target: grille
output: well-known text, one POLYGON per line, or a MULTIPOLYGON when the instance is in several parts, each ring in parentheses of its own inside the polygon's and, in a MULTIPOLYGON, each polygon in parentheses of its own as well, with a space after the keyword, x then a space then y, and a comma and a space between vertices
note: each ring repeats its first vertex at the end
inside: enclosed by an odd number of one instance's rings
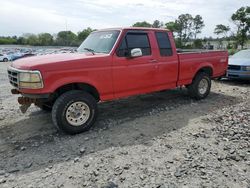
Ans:
POLYGON ((228 68, 230 70, 241 70, 241 66, 235 65, 229 65, 228 68))
POLYGON ((18 72, 12 69, 9 69, 8 72, 8 76, 10 84, 15 87, 18 88, 18 82, 19 84, 18 76, 18 72))

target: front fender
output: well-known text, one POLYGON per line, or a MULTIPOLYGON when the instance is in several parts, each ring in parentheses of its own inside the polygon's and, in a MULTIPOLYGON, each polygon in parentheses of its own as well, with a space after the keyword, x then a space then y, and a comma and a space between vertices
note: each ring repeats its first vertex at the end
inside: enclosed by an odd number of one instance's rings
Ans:
POLYGON ((53 84, 47 86, 48 88, 46 89, 50 92, 48 93, 54 93, 57 89, 61 87, 69 84, 78 83, 87 84, 92 86, 97 89, 98 92, 99 90, 99 88, 98 88, 96 83, 94 82, 92 81, 94 80, 89 80, 88 78, 84 77, 76 77, 72 78, 64 78, 54 81, 53 84))

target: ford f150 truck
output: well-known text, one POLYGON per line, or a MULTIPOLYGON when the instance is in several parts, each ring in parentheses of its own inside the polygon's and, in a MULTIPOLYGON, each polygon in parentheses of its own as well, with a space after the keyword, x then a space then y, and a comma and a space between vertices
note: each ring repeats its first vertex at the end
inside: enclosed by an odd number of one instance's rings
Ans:
POLYGON ((91 33, 83 42, 75 53, 39 56, 26 58, 13 62, 8 69, 8 74, 9 80, 13 87, 12 94, 21 94, 17 101, 21 104, 21 109, 24 113, 32 103, 44 110, 51 110, 53 123, 60 129, 69 134, 75 134, 88 130, 95 122, 97 115, 97 103, 101 101, 107 101, 135 95, 170 89, 182 86, 186 86, 191 96, 197 99, 203 99, 209 94, 211 85, 211 79, 225 75, 228 64, 228 53, 225 51, 198 51, 194 52, 190 51, 185 52, 177 51, 175 45, 173 36, 171 32, 165 29, 143 28, 117 28, 96 31, 91 33))

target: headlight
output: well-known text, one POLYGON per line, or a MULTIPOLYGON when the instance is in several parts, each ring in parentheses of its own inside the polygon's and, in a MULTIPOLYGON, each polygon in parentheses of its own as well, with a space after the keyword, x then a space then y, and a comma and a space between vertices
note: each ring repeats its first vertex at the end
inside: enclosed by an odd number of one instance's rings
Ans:
POLYGON ((241 68, 245 71, 250 71, 250 66, 244 66, 241 68))
POLYGON ((20 72, 19 75, 19 86, 20 88, 33 89, 38 89, 43 88, 43 83, 40 72, 38 71, 31 71, 29 72, 20 72))
POLYGON ((41 80, 39 73, 31 73, 21 72, 19 75, 19 81, 24 82, 40 82, 41 80))

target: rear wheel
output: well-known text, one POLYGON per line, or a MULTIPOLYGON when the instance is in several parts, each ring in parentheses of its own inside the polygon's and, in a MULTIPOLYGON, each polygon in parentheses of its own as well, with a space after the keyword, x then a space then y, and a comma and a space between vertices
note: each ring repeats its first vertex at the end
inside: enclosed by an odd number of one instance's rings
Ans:
POLYGON ((89 94, 85 92, 76 90, 72 90, 65 93, 60 96, 55 102, 52 109, 52 118, 53 122, 56 126, 58 128, 69 134, 75 134, 83 132, 88 130, 91 128, 95 121, 97 116, 97 103, 94 97, 89 94))
POLYGON ((197 74, 192 83, 188 86, 187 86, 190 96, 198 100, 206 98, 210 92, 211 86, 211 80, 210 76, 206 73, 205 72, 201 72, 197 74))

